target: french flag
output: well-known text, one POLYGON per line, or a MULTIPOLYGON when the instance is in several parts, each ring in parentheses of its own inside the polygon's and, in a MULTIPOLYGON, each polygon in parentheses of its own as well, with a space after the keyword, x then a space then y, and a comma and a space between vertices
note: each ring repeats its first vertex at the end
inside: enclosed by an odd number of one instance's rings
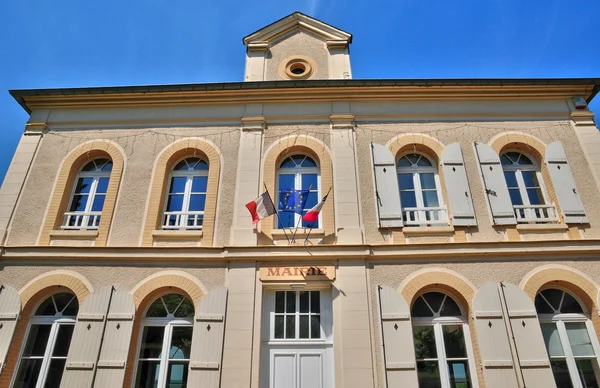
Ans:
POLYGON ((260 195, 257 199, 246 204, 246 206, 251 214, 252 218, 254 224, 258 223, 260 220, 276 213, 275 207, 268 191, 267 191, 260 195))
POLYGON ((315 223, 318 219, 318 217, 329 194, 328 192, 322 199, 319 203, 309 210, 302 218, 302 220, 306 222, 315 223))

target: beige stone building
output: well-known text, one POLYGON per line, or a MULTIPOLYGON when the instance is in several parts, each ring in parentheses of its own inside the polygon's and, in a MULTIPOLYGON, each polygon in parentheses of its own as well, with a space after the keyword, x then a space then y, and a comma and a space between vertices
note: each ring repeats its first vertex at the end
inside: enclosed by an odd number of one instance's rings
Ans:
POLYGON ((152 387, 261 388, 598 387, 600 380, 599 309, 600 259, 600 135, 587 104, 600 89, 600 79, 446 80, 352 80, 349 51, 351 34, 296 12, 245 37, 246 63, 244 82, 230 83, 10 91, 30 116, 0 192, 0 387, 152 387), (281 190, 305 190, 299 212, 282 211, 254 225, 245 205, 263 193, 265 185, 276 204, 286 201, 281 190), (301 216, 332 189, 315 224, 302 221, 301 216))

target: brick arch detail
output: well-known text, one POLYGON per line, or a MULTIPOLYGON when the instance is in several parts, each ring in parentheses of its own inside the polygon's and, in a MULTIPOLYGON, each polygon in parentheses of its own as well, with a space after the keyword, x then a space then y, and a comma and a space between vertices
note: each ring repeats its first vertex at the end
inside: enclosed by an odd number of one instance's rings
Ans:
MULTIPOLYGON (((512 131, 501 133, 495 136, 489 141, 488 145, 492 148, 499 154, 504 149, 509 148, 522 150, 523 152, 533 154, 537 157, 543 158, 546 149, 546 145, 543 141, 532 135, 520 132, 512 131)), ((541 159, 536 161, 540 164, 543 164, 541 159)))
POLYGON ((541 266, 536 268, 527 273, 519 285, 533 300, 543 286, 551 282, 561 281, 564 288, 566 282, 568 289, 570 284, 578 288, 586 294, 587 298, 595 304, 597 310, 598 293, 600 288, 597 283, 584 273, 574 268, 562 265, 553 264, 541 266))
POLYGON ((143 301, 152 293, 156 290, 167 287, 171 287, 179 289, 185 292, 191 299, 196 308, 203 297, 208 292, 205 286, 195 277, 183 271, 160 271, 148 277, 137 284, 131 291, 132 296, 137 308, 139 308, 143 301))
POLYGON ((403 295, 407 302, 411 305, 417 295, 425 288, 442 286, 442 288, 448 288, 452 290, 467 303, 466 307, 470 308, 473 299, 478 289, 464 276, 454 271, 444 268, 429 268, 417 271, 406 277, 397 290, 403 295))
POLYGON ((100 157, 110 158, 113 164, 102 213, 102 215, 94 245, 99 246, 105 246, 107 241, 121 180, 125 167, 126 161, 124 149, 116 143, 109 140, 99 139, 80 144, 75 148, 63 159, 55 182, 55 186, 49 204, 45 220, 38 241, 39 245, 50 245, 50 231, 60 228, 63 221, 63 215, 67 208, 71 196, 71 192, 77 175, 81 169, 89 160, 100 157))
POLYGON ((207 189, 202 232, 202 239, 201 246, 212 246, 215 226, 218 194, 222 161, 222 154, 216 145, 208 140, 194 137, 177 140, 166 147, 160 152, 155 162, 147 204, 147 210, 141 244, 143 246, 152 246, 154 241, 152 233, 160 227, 161 219, 170 171, 174 163, 187 156, 191 157, 195 155, 207 159, 209 166, 207 189))
MULTIPOLYGON (((325 194, 329 187, 333 187, 333 169, 331 153, 327 146, 319 140, 313 137, 305 135, 291 135, 283 138, 272 144, 265 152, 263 159, 263 179, 270 193, 276 193, 276 175, 277 167, 284 157, 292 155, 295 153, 305 153, 316 159, 320 167, 321 185, 321 195, 325 194)), ((322 211, 323 229, 326 236, 334 234, 335 230, 334 209, 334 190, 331 191, 327 202, 322 211)), ((267 237, 272 238, 272 232, 276 225, 276 217, 272 217, 261 222, 261 230, 267 237)))
POLYGON ((41 291, 49 287, 54 287, 58 286, 65 287, 71 290, 76 296, 80 305, 82 304, 84 300, 94 289, 91 283, 82 275, 72 271, 62 270, 57 270, 42 274, 33 279, 24 286, 19 292, 23 309, 33 297, 41 291))
POLYGON ((439 164, 441 160, 441 155, 445 146, 445 145, 435 138, 425 134, 419 133, 410 133, 408 134, 403 134, 396 136, 389 141, 386 146, 392 153, 397 158, 404 152, 415 149, 426 154, 431 157, 439 164))
POLYGON ((554 264, 550 264, 535 268, 525 275, 519 286, 520 286, 533 301, 538 292, 545 286, 549 284, 554 284, 568 290, 574 294, 585 304, 590 316, 597 337, 600 341, 600 324, 599 307, 600 299, 599 292, 600 288, 597 283, 584 273, 576 269, 564 265, 554 264))

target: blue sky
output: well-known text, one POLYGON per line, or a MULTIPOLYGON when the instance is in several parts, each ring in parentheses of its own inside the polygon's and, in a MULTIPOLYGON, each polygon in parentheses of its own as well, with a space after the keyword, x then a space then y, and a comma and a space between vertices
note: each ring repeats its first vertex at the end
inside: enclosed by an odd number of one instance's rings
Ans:
MULTIPOLYGON (((255 1, 123 0, 6 0, 0 2, 0 141, 0 181, 4 176, 28 117, 8 93, 10 89, 102 86, 239 81, 243 80, 244 52, 242 37, 296 10, 303 12, 352 33, 351 59, 354 78, 461 78, 600 77, 600 35, 597 28, 600 17, 600 1, 577 2, 570 0, 469 0, 447 1, 400 0, 396 1, 298 0, 289 3, 278 0, 255 1)), ((591 110, 600 111, 600 95, 591 105, 591 110)))

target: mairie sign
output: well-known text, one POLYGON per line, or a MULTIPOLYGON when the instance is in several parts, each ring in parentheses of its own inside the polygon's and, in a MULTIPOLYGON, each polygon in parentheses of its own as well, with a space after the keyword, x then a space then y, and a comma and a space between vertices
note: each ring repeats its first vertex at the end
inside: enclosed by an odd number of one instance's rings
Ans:
POLYGON ((335 279, 335 266, 331 265, 315 265, 313 266, 261 266, 259 274, 261 280, 264 281, 330 281, 335 279))

